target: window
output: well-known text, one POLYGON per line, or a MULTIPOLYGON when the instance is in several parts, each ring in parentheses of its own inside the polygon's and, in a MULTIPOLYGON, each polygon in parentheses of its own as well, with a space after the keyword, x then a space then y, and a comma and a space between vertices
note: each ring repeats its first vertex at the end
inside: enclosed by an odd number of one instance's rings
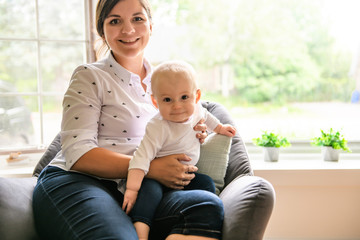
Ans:
MULTIPOLYGON (((197 70, 204 100, 220 102, 228 109, 236 121, 239 132, 248 144, 264 130, 273 130, 288 138, 291 142, 305 145, 323 129, 333 128, 341 131, 348 140, 358 146, 360 133, 360 106, 359 102, 360 88, 360 34, 357 30, 360 16, 357 11, 360 7, 359 1, 345 0, 274 0, 270 2, 263 0, 196 0, 152 0, 154 15, 153 33, 146 54, 149 60, 155 65, 164 60, 177 58, 189 61, 197 70)), ((62 97, 75 66, 87 61, 94 61, 92 46, 92 36, 88 30, 93 21, 94 1, 68 0, 60 3, 54 0, 0 0, 0 148, 47 145, 60 129, 62 97)))
POLYGON ((5 149, 43 146, 49 144, 60 130, 62 99, 72 73, 76 66, 85 62, 93 60, 89 46, 90 37, 88 30, 91 1, 68 0, 61 2, 53 0, 19 0, 15 1, 1 0, 0 9, 0 120, 0 148, 5 149))
POLYGON ((170 58, 181 58, 190 61, 200 74, 200 83, 204 93, 203 98, 219 102, 225 105, 235 119, 240 133, 248 143, 252 138, 260 136, 263 130, 275 131, 288 138, 293 143, 309 144, 310 139, 320 135, 320 129, 328 130, 332 128, 341 131, 348 140, 358 142, 360 134, 360 106, 359 102, 360 80, 360 34, 357 30, 360 17, 357 11, 360 7, 359 1, 341 0, 318 0, 288 1, 280 0, 268 1, 262 0, 246 1, 232 0, 164 1, 158 0, 153 3, 155 10, 155 21, 152 43, 149 53, 155 63, 170 58))

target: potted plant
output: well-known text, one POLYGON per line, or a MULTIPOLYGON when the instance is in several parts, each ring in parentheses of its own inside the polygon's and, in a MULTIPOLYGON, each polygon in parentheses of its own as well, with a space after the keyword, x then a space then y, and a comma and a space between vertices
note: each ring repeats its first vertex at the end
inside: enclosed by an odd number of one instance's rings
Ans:
POLYGON ((273 161, 278 161, 279 157, 279 151, 280 147, 287 147, 291 146, 290 142, 286 138, 272 132, 264 131, 260 138, 254 138, 253 141, 255 145, 263 147, 264 153, 264 160, 266 161, 275 162, 273 161))
POLYGON ((339 160, 339 156, 340 150, 343 150, 347 152, 351 152, 351 151, 347 146, 347 141, 338 130, 335 132, 331 127, 329 131, 330 132, 326 132, 322 130, 321 131, 321 136, 319 137, 312 138, 311 144, 316 146, 320 146, 322 147, 322 151, 323 159, 326 161, 337 161, 339 160))

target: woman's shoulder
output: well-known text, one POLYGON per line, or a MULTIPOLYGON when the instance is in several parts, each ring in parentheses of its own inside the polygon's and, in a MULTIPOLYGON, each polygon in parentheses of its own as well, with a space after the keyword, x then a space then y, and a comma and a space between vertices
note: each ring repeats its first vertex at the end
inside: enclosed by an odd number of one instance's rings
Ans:
POLYGON ((99 61, 91 63, 86 63, 79 65, 76 69, 75 67, 74 73, 86 71, 90 72, 105 71, 106 71, 106 63, 105 59, 99 61))
POLYGON ((101 79, 101 76, 106 76, 109 71, 107 70, 106 65, 106 61, 103 60, 92 63, 85 63, 78 66, 74 70, 71 78, 72 80, 77 79, 89 80, 96 79, 101 79))

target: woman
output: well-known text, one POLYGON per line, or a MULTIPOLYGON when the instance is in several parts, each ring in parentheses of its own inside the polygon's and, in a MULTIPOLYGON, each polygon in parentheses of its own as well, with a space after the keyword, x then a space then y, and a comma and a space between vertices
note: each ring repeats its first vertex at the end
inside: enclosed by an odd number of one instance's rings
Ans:
MULTIPOLYGON (((138 239, 130 219, 121 208, 123 195, 118 189, 122 180, 126 177, 131 156, 145 133, 146 122, 157 112, 150 99, 150 85, 151 67, 144 57, 144 50, 148 43, 152 29, 150 6, 146 0, 100 0, 97 6, 96 19, 98 32, 110 50, 106 58, 95 63, 79 66, 74 72, 63 102, 63 116, 61 136, 62 140, 62 149, 48 167, 43 170, 34 191, 33 204, 35 224, 40 237, 44 239, 138 239)), ((223 216, 223 207, 220 199, 213 194, 205 191, 195 190, 193 191, 171 191, 165 194, 156 212, 150 234, 150 239, 165 239, 170 240, 183 239, 220 239, 223 216)), ((179 161, 190 161, 189 157, 183 154, 178 154, 156 159, 151 163, 147 178, 156 180, 173 189, 181 189, 191 181, 197 168, 190 165, 182 165, 179 161)), ((199 123, 196 131, 204 131, 206 127, 199 123)), ((199 138, 203 139, 205 134, 200 134, 199 138)))

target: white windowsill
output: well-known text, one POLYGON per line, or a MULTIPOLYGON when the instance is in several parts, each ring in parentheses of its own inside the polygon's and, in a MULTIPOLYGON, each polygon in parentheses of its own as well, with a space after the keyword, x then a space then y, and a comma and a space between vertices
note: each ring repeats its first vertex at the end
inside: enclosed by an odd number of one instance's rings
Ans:
POLYGON ((44 153, 42 152, 38 153, 33 153, 25 154, 27 153, 20 155, 25 159, 23 160, 18 162, 8 163, 6 159, 8 158, 8 155, 0 155, 0 177, 15 177, 20 178, 27 177, 31 177, 34 169, 36 165, 44 153))
POLYGON ((281 153, 277 162, 264 162, 262 153, 249 153, 250 162, 253 170, 326 170, 343 169, 341 170, 350 169, 360 169, 360 154, 355 153, 347 154, 349 153, 340 154, 340 158, 338 162, 332 162, 324 161, 320 153, 303 154, 297 153, 281 153))

